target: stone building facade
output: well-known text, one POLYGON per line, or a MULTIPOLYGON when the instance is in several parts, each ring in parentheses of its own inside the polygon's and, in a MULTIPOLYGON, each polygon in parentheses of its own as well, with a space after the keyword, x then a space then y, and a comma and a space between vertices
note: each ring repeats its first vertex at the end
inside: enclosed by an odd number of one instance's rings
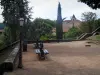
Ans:
POLYGON ((63 26, 62 24, 63 28, 63 32, 67 32, 68 30, 74 26, 77 27, 81 24, 81 21, 77 19, 76 18, 74 14, 71 19, 72 20, 64 20, 63 22, 63 26))

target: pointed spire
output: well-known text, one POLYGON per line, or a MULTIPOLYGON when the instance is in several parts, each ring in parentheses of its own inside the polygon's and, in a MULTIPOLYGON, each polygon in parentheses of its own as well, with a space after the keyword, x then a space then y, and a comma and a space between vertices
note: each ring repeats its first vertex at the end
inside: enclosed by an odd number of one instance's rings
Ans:
POLYGON ((73 23, 73 28, 74 26, 74 21, 77 20, 74 14, 73 15, 71 19, 73 23))
POLYGON ((76 20, 76 18, 74 14, 73 15, 71 19, 72 21, 75 20, 76 20))

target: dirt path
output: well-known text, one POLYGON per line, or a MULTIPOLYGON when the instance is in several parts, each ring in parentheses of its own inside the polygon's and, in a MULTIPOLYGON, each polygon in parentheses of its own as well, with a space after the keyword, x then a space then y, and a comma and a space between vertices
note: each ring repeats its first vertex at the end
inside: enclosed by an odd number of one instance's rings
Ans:
POLYGON ((49 43, 45 44, 45 48, 48 49, 48 50, 50 54, 48 56, 47 54, 47 59, 44 61, 40 61, 35 53, 31 44, 29 45, 28 46, 28 51, 29 52, 23 53, 23 69, 18 69, 11 73, 6 74, 9 75, 100 75, 100 47, 97 46, 92 44, 91 47, 85 47, 86 43, 87 45, 86 41, 79 41, 75 42, 61 43, 49 43))

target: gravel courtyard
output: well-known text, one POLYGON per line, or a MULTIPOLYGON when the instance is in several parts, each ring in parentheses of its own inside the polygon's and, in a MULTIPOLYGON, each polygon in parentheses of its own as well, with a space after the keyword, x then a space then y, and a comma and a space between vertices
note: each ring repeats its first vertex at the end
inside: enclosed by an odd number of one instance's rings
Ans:
POLYGON ((100 46, 92 44, 91 43, 91 47, 85 47, 85 45, 89 45, 85 42, 87 41, 75 41, 77 42, 73 41, 75 42, 71 42, 55 43, 45 43, 44 46, 49 52, 50 54, 47 55, 46 60, 42 61, 38 59, 38 57, 35 53, 34 48, 33 50, 33 45, 31 44, 28 45, 28 52, 24 52, 23 55, 23 69, 17 69, 13 72, 11 73, 7 73, 7 75, 100 75, 100 46))

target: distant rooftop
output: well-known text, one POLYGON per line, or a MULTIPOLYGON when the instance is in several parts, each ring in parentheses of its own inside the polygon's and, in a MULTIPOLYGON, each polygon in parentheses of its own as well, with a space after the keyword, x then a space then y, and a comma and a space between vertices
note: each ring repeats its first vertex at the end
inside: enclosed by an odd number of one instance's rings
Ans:
POLYGON ((5 25, 2 23, 0 23, 0 30, 4 29, 5 25))

